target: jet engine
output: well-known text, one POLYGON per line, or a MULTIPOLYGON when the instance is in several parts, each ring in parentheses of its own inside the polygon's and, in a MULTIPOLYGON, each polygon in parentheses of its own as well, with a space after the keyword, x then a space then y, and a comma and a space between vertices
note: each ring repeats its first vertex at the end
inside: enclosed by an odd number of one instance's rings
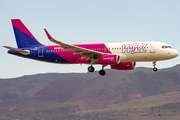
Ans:
POLYGON ((120 63, 120 56, 118 55, 103 55, 105 56, 100 56, 98 59, 98 63, 104 65, 116 65, 120 63))
POLYGON ((136 64, 136 62, 122 62, 117 65, 111 65, 111 69, 124 70, 133 70, 135 68, 136 64))

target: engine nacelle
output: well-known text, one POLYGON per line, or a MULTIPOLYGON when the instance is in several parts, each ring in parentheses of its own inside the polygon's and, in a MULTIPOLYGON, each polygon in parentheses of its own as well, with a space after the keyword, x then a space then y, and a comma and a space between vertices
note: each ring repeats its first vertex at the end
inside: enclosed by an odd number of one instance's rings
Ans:
POLYGON ((104 65, 116 65, 120 63, 120 56, 118 55, 103 55, 105 56, 100 56, 98 59, 98 63, 104 65))
POLYGON ((122 62, 117 65, 111 65, 111 69, 124 70, 133 70, 135 68, 136 64, 136 62, 122 62))
POLYGON ((91 62, 91 61, 84 58, 79 58, 76 60, 79 64, 80 63, 90 64, 91 62))

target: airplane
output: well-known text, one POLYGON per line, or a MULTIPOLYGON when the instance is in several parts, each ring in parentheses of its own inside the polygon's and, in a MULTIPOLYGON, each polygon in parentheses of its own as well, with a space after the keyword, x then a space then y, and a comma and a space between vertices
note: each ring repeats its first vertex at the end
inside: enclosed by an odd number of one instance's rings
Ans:
POLYGON ((89 73, 95 71, 93 65, 98 64, 102 65, 102 69, 99 72, 100 75, 104 76, 106 73, 104 69, 105 66, 110 65, 111 69, 122 70, 133 70, 136 66, 136 62, 152 61, 153 65, 153 70, 155 71, 159 70, 156 67, 156 62, 158 61, 171 59, 177 57, 180 53, 167 44, 166 43, 158 42, 150 41, 152 42, 135 42, 113 43, 107 43, 85 44, 69 44, 56 40, 50 35, 46 29, 44 29, 47 36, 49 40, 59 45, 51 45, 47 46, 40 43, 27 28, 20 19, 11 19, 12 24, 18 48, 11 47, 7 46, 2 46, 9 49, 7 53, 18 56, 35 60, 53 63, 64 64, 91 64, 88 68, 89 73))

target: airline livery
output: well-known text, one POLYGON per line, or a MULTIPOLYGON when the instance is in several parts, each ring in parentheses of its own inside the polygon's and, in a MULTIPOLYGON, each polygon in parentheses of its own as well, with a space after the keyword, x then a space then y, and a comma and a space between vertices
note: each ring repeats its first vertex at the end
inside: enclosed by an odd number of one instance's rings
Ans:
POLYGON ((94 72, 93 64, 98 64, 102 65, 102 69, 99 72, 100 75, 105 75, 106 73, 104 69, 105 66, 110 65, 111 69, 122 70, 133 70, 135 67, 137 62, 152 61, 154 67, 153 68, 154 71, 157 71, 156 65, 156 61, 171 59, 177 57, 179 53, 174 49, 167 44, 159 42, 136 42, 116 43, 112 43, 90 44, 75 44, 71 45, 56 40, 48 33, 45 28, 45 31, 49 40, 59 45, 46 46, 38 42, 36 38, 32 34, 26 27, 19 19, 11 19, 18 48, 11 47, 7 46, 2 46, 9 49, 8 53, 18 56, 46 62, 56 63, 63 64, 91 64, 88 68, 88 72, 94 72))

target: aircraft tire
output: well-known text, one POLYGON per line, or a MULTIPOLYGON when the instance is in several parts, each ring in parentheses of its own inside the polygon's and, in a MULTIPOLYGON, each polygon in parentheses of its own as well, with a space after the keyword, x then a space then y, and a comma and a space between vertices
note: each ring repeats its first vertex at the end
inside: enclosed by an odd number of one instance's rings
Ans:
POLYGON ((88 69, 89 72, 94 72, 94 70, 95 70, 93 66, 89 66, 88 69))
POLYGON ((152 69, 154 70, 153 71, 157 72, 158 69, 156 67, 152 69))
POLYGON ((103 76, 107 73, 103 70, 100 70, 99 73, 99 74, 103 76))

